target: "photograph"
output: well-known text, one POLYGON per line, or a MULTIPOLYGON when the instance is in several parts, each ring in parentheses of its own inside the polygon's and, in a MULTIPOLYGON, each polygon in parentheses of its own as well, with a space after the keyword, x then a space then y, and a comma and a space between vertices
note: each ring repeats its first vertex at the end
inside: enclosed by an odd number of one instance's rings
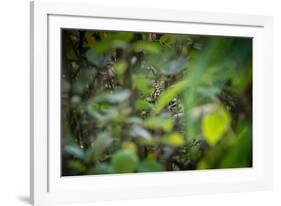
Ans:
POLYGON ((61 176, 102 175, 114 174, 156 172, 172 172, 177 171, 245 168, 252 168, 253 164, 252 138, 253 112, 252 94, 253 86, 253 38, 249 37, 190 34, 162 33, 128 31, 90 30, 61 28, 61 75, 60 79, 61 91, 60 105, 61 109, 61 158, 61 176))

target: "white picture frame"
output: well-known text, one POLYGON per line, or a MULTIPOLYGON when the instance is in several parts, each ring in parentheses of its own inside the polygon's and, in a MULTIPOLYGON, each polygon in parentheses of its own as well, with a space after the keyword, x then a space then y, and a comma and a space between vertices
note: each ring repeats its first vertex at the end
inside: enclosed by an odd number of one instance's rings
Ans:
POLYGON ((226 192, 236 192, 271 189, 273 184, 273 157, 272 153, 273 143, 273 98, 272 37, 272 17, 248 15, 168 10, 146 8, 112 7, 83 2, 35 1, 31 3, 31 170, 31 200, 34 205, 54 203, 66 203, 143 198, 226 192), (253 37, 253 151, 253 168, 244 169, 226 169, 195 171, 170 172, 138 174, 65 177, 60 177, 60 41, 60 28, 99 29, 133 31, 145 31, 183 33, 253 37))

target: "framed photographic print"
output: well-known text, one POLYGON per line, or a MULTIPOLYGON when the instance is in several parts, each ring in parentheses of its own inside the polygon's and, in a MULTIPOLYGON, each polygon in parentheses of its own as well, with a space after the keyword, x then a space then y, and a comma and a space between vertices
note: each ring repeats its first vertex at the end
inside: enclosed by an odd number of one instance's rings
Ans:
POLYGON ((31 182, 31 197, 33 204, 63 203, 74 202, 141 198, 258 190, 270 189, 272 185, 272 144, 273 135, 272 122, 272 77, 272 18, 264 16, 229 14, 152 9, 111 7, 87 3, 40 1, 31 2, 31 182))

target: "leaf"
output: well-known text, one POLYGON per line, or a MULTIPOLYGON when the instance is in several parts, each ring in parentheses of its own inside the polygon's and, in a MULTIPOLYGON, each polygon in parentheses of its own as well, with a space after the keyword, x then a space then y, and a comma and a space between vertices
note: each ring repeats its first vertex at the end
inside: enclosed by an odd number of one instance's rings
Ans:
POLYGON ((86 168, 79 160, 70 160, 69 162, 68 160, 67 166, 68 168, 81 172, 85 172, 86 168))
POLYGON ((252 165, 252 127, 245 121, 240 121, 239 124, 237 133, 233 143, 229 146, 222 159, 220 163, 220 167, 223 168, 247 167, 253 166, 252 165))
POLYGON ((206 159, 204 159, 200 160, 197 164, 197 170, 202 170, 210 168, 209 167, 208 163, 207 163, 206 159))
POLYGON ((133 78, 133 87, 145 95, 149 95, 151 91, 150 82, 150 80, 143 76, 139 75, 134 75, 133 78))
POLYGON ((138 100, 140 99, 136 100, 135 105, 136 109, 139 110, 143 110, 150 109, 152 107, 149 102, 148 102, 145 100, 138 100))
POLYGON ((83 93, 83 91, 87 89, 89 84, 93 79, 93 78, 96 74, 96 70, 93 68, 89 69, 81 68, 77 75, 76 74, 76 79, 73 85, 73 88, 74 92, 79 94, 83 93))
POLYGON ((143 121, 141 118, 133 116, 134 117, 130 117, 126 118, 125 122, 126 120, 126 123, 131 124, 140 125, 144 122, 143 121))
POLYGON ((165 45, 169 47, 176 43, 176 39, 175 36, 169 35, 164 35, 160 37, 160 43, 163 45, 165 45))
POLYGON ((94 143, 93 146, 93 159, 98 160, 100 159, 102 154, 109 145, 111 144, 112 140, 107 133, 101 133, 97 138, 94 143))
POLYGON ((137 125, 135 125, 131 127, 130 134, 135 137, 139 137, 150 138, 151 136, 151 134, 145 129, 137 125))
POLYGON ((102 37, 102 39, 96 42, 92 47, 95 52, 101 54, 107 52, 112 49, 117 48, 122 48, 124 49, 128 46, 128 42, 133 38, 134 34, 131 32, 116 32, 102 37))
POLYGON ((171 86, 161 94, 155 106, 157 114, 158 113, 175 97, 181 93, 187 86, 187 82, 186 80, 182 80, 171 86))
POLYGON ((179 133, 175 133, 177 132, 173 133, 163 138, 162 141, 163 143, 170 146, 175 147, 183 146, 185 143, 184 137, 179 133))
POLYGON ((112 45, 111 41, 110 41, 106 39, 102 39, 104 40, 97 41, 92 48, 97 54, 102 54, 106 52, 111 49, 111 43, 112 45))
POLYGON ((89 171, 88 174, 96 174, 94 175, 103 174, 110 174, 114 171, 113 170, 112 166, 106 163, 97 163, 94 169, 89 171))
POLYGON ((136 125, 135 125, 131 127, 130 131, 130 135, 133 137, 138 138, 138 141, 142 144, 153 144, 153 140, 151 135, 150 132, 140 126, 136 125))
POLYGON ((119 150, 113 154, 111 161, 112 166, 115 173, 127 173, 134 172, 137 166, 138 162, 138 157, 135 153, 128 149, 121 149, 119 150))
POLYGON ((108 64, 112 63, 111 56, 111 54, 110 53, 106 54, 98 54, 95 50, 91 49, 87 49, 89 50, 86 53, 86 57, 88 61, 97 67, 102 68, 108 64))
POLYGON ((149 117, 151 118, 146 119, 144 123, 144 126, 149 129, 161 129, 165 131, 166 132, 167 132, 171 131, 174 125, 174 120, 170 118, 153 117, 149 117))
POLYGON ((160 163, 155 160, 151 160, 147 159, 148 160, 143 160, 143 161, 139 163, 138 168, 138 172, 154 172, 163 171, 164 169, 164 168, 160 163))
POLYGON ((208 143, 208 144, 213 146, 218 142, 225 132, 229 129, 231 121, 231 117, 229 113, 224 109, 223 108, 219 108, 213 112, 209 114, 204 116, 202 123, 202 131, 205 139, 208 143))
POLYGON ((114 34, 112 38, 113 40, 117 40, 122 41, 129 42, 134 36, 133 32, 118 32, 114 34))
POLYGON ((161 68, 161 73, 163 73, 165 75, 174 75, 178 74, 186 68, 186 59, 182 57, 180 58, 179 58, 175 60, 170 61, 164 65, 162 69, 161 68))
POLYGON ((128 66, 126 61, 120 61, 114 65, 114 69, 118 75, 123 75, 127 69, 128 66))
POLYGON ((82 159, 84 155, 84 151, 76 144, 68 144, 70 145, 66 145, 64 148, 64 151, 69 154, 72 155, 77 158, 82 159))
POLYGON ((122 102, 126 100, 130 97, 130 93, 131 94, 129 90, 122 90, 120 91, 116 91, 112 93, 113 92, 107 92, 95 97, 93 100, 95 102, 105 102, 114 103, 118 103, 122 102))
POLYGON ((135 144, 132 142, 126 141, 122 143, 122 148, 130 150, 135 153, 137 153, 137 148, 136 144, 135 144))
POLYGON ((137 41, 137 42, 133 44, 133 48, 135 52, 142 52, 142 51, 146 53, 157 54, 159 54, 161 51, 161 45, 157 42, 141 41, 137 41))

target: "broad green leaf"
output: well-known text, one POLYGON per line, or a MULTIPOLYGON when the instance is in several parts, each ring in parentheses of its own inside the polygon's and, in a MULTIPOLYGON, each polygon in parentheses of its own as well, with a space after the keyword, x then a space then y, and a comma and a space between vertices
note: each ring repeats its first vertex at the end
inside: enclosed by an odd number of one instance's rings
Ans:
POLYGON ((69 154, 72 155, 77 158, 82 159, 84 155, 84 151, 76 144, 68 144, 70 145, 66 145, 64 148, 64 151, 69 154))
POLYGON ((150 103, 145 100, 139 99, 137 101, 136 99, 135 106, 137 110, 144 110, 152 108, 151 107, 150 103))
POLYGON ((94 142, 93 145, 93 159, 98 160, 101 158, 102 154, 109 145, 111 144, 112 140, 107 133, 101 133, 94 142))
POLYGON ((106 102, 113 103, 118 103, 122 102, 126 100, 130 97, 130 93, 131 94, 129 90, 121 90, 123 91, 107 92, 97 96, 92 100, 95 102, 106 102))
POLYGON ((140 52, 142 51, 146 53, 157 54, 161 52, 161 45, 157 42, 141 41, 137 41, 137 42, 133 44, 133 48, 135 52, 140 52))
POLYGON ((163 171, 164 169, 163 165, 162 165, 158 162, 155 160, 146 159, 139 163, 138 168, 137 167, 139 173, 140 172, 154 172, 163 171))
POLYGON ((165 75, 176 75, 178 74, 185 69, 186 69, 187 65, 187 63, 186 59, 181 57, 182 58, 175 59, 177 60, 172 60, 165 64, 161 70, 161 74, 162 73, 165 75))
POLYGON ((114 66, 114 69, 117 75, 117 80, 119 83, 119 84, 123 85, 124 83, 124 74, 126 71, 128 67, 128 65, 126 61, 120 60, 122 61, 117 62, 114 66))
POLYGON ((119 62, 114 65, 114 69, 118 75, 123 75, 127 69, 128 66, 126 61, 121 61, 119 62))
POLYGON ((141 75, 134 75, 133 78, 133 87, 145 95, 146 95, 150 94, 151 90, 150 80, 145 77, 141 75))
POLYGON ((162 142, 167 145, 174 147, 176 147, 183 146, 185 143, 184 137, 179 133, 175 132, 175 133, 170 134, 162 139, 162 142))
POLYGON ((209 114, 205 115, 202 122, 202 129, 203 135, 205 139, 208 143, 209 144, 213 146, 219 141, 225 132, 229 129, 231 121, 231 117, 229 113, 224 109, 223 108, 219 108, 209 114))
POLYGON ((113 154, 111 161, 111 163, 113 167, 114 172, 119 173, 128 173, 133 172, 136 170, 138 163, 138 156, 132 151, 128 149, 121 149, 119 150, 113 154))
POLYGON ((149 118, 144 121, 144 126, 149 129, 161 129, 165 131, 166 132, 168 132, 172 130, 174 125, 174 120, 171 118, 152 117, 149 118))
POLYGON ((186 80, 182 80, 171 86, 162 93, 159 98, 157 102, 156 103, 155 108, 156 106, 156 112, 159 113, 168 103, 172 101, 172 99, 178 95, 182 92, 184 91, 187 86, 187 82, 186 80))

